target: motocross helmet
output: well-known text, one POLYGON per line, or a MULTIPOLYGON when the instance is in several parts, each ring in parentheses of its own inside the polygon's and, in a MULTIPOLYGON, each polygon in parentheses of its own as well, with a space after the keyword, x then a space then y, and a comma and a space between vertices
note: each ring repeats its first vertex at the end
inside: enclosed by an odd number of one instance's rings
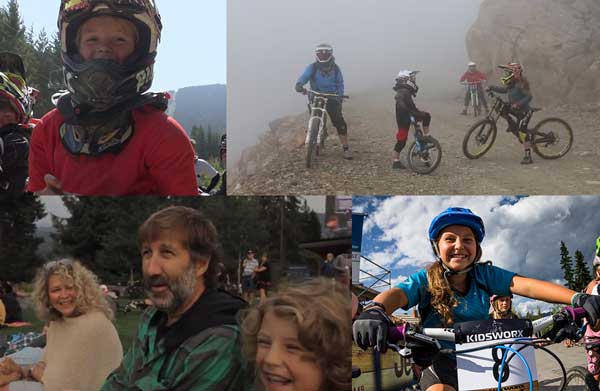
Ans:
POLYGON ((498 67, 504 71, 504 75, 501 79, 502 85, 510 85, 515 82, 521 79, 523 71, 522 66, 518 63, 511 63, 506 65, 501 65, 498 67))
POLYGON ((0 105, 6 105, 12 109, 17 115, 17 123, 23 124, 28 122, 32 109, 32 104, 27 87, 24 80, 15 74, 0 72, 0 105))
POLYGON ((92 111, 104 111, 141 94, 150 88, 153 77, 153 66, 162 28, 160 16, 153 0, 62 0, 58 20, 64 77, 67 90, 71 93, 74 106, 85 105, 92 111), (125 19, 133 23, 137 30, 138 36, 134 53, 122 65, 108 59, 96 59, 85 62, 79 54, 77 38, 79 29, 86 20, 98 16, 111 16, 125 19))
POLYGON ((330 62, 333 58, 333 48, 331 45, 327 44, 321 44, 316 46, 315 50, 315 54, 316 60, 319 63, 326 63, 330 62))
POLYGON ((396 81, 396 85, 400 84, 404 84, 408 86, 411 90, 412 94, 415 96, 418 91, 419 87, 416 83, 416 76, 420 71, 401 70, 398 74, 395 80, 396 81))

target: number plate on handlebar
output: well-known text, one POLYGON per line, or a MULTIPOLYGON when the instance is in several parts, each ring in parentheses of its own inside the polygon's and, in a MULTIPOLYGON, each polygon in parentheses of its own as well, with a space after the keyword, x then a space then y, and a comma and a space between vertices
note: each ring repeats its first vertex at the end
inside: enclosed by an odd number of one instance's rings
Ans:
POLYGON ((534 348, 517 343, 516 339, 530 337, 534 331, 530 320, 512 319, 503 320, 487 320, 458 323, 455 325, 456 341, 457 372, 460 391, 481 391, 496 390, 501 376, 502 390, 527 390, 529 386, 529 376, 527 368, 519 356, 511 351, 507 351, 507 356, 510 360, 505 362, 502 371, 500 368, 505 350, 494 346, 495 345, 506 346, 518 351, 526 361, 532 378, 534 390, 539 388, 534 348), (478 350, 470 351, 475 348, 482 348, 478 350))

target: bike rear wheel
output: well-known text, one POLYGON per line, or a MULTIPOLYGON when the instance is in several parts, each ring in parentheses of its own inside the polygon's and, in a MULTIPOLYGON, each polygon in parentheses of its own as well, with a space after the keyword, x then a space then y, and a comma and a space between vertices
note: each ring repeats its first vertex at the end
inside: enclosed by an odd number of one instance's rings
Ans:
POLYGON ((598 384, 593 377, 587 370, 587 369, 581 366, 577 366, 572 368, 567 371, 566 378, 566 384, 560 388, 566 391, 598 391, 598 384))
POLYGON ((429 174, 435 170, 440 164, 442 155, 442 151, 440 143, 432 137, 426 136, 418 141, 416 140, 412 143, 408 149, 408 155, 407 159, 408 165, 415 173, 423 175, 429 174))
POLYGON ((463 152, 468 159, 475 159, 479 158, 489 151, 493 144, 496 138, 497 132, 496 124, 492 119, 486 118, 474 124, 468 131, 463 141, 463 152))
POLYGON ((537 124, 533 131, 532 148, 541 157, 545 159, 557 159, 567 154, 572 146, 573 140, 573 132, 569 124, 564 120, 557 118, 549 118, 543 120, 537 124))
POLYGON ((317 145, 316 141, 321 119, 315 116, 310 123, 309 134, 309 141, 306 146, 306 167, 311 168, 313 161, 313 156, 315 152, 317 145))

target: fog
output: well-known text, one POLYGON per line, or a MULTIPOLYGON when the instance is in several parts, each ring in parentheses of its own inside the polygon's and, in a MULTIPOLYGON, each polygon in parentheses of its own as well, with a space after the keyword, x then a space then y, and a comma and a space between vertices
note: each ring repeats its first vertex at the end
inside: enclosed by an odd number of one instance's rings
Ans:
POLYGON ((369 89, 390 89, 390 100, 394 78, 400 69, 420 69, 419 84, 422 89, 434 89, 441 94, 452 92, 462 93, 457 83, 469 60, 464 46, 466 33, 477 17, 481 0, 305 0, 299 1, 263 0, 228 0, 228 113, 227 118, 229 139, 228 152, 230 167, 238 160, 243 149, 257 142, 259 136, 267 131, 269 122, 282 116, 299 113, 305 110, 306 98, 294 92, 295 82, 308 64, 314 62, 314 47, 321 42, 333 44, 335 58, 343 73, 347 94, 351 96, 369 89))

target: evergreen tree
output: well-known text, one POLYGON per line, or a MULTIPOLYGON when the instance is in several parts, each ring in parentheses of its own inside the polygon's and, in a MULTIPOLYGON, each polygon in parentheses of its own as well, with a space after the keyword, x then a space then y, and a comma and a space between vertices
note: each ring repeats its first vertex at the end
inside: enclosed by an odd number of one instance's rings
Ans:
POLYGON ((574 290, 579 291, 583 291, 587 285, 592 279, 590 272, 585 262, 584 257, 580 250, 575 250, 575 265, 574 276, 575 286, 574 290))
POLYGON ((36 236, 36 221, 42 218, 46 215, 43 205, 36 196, 29 194, 24 194, 19 197, 0 197, 0 262, 1 268, 0 279, 16 281, 24 281, 32 278, 36 268, 44 262, 37 254, 37 249, 44 240, 36 236))
POLYGON ((564 285, 567 287, 574 290, 576 285, 574 279, 572 259, 564 242, 561 240, 560 249, 561 257, 560 264, 563 271, 563 275, 567 283, 564 285))

